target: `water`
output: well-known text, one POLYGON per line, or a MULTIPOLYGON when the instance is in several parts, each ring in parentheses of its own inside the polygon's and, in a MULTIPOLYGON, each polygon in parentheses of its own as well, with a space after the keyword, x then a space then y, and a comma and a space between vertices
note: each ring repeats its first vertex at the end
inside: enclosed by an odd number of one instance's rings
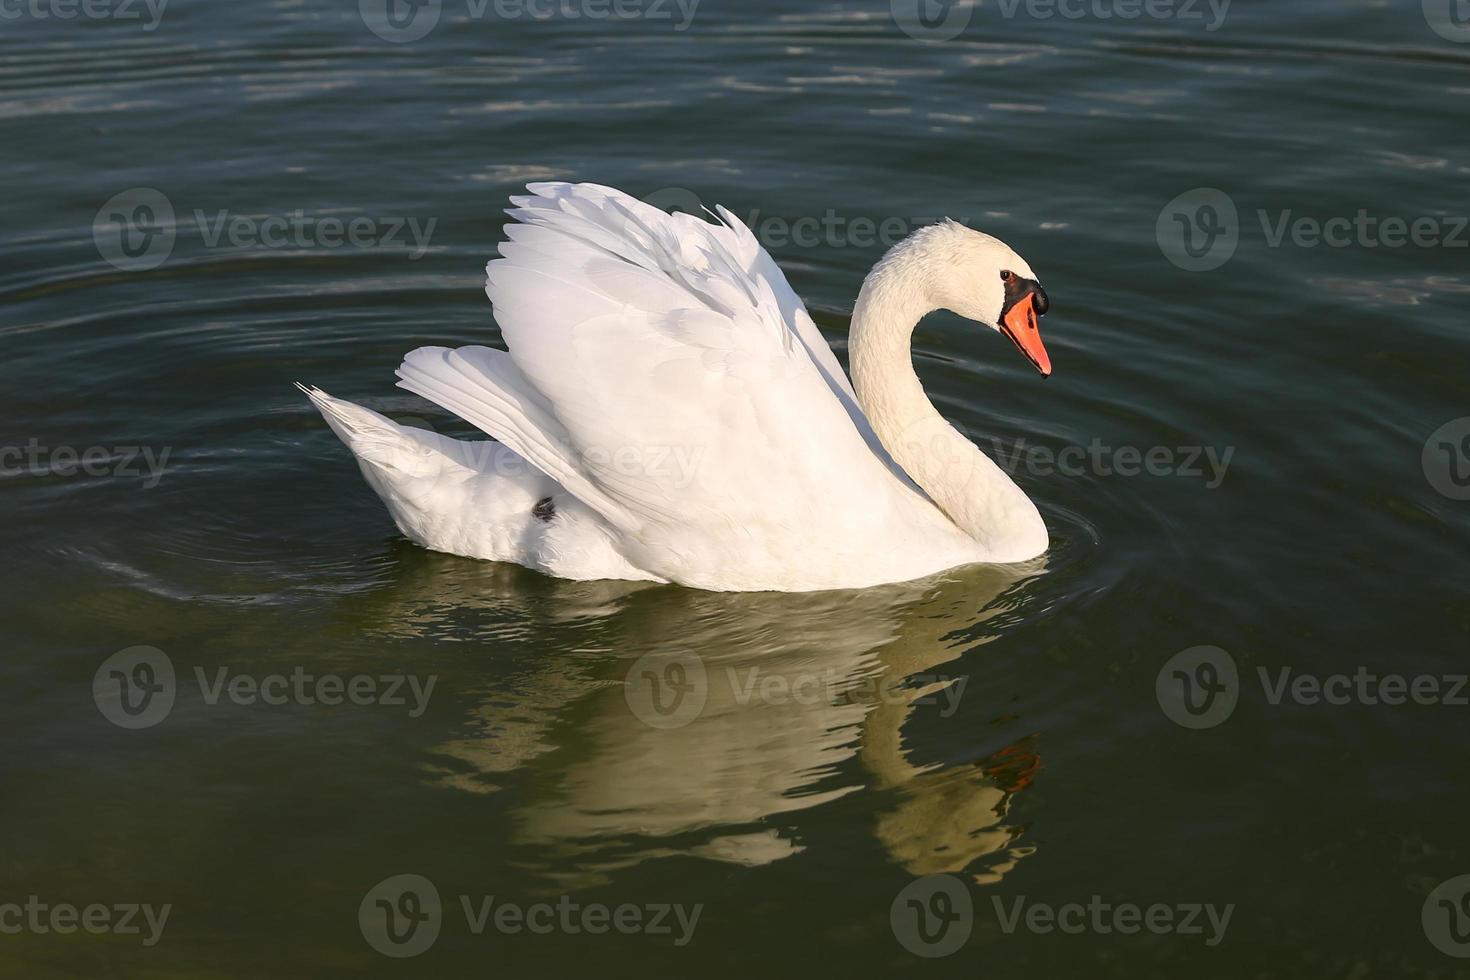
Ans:
POLYGON ((161 935, 43 931, 0 934, 0 974, 19 977, 508 976, 885 976, 922 970, 969 977, 1445 977, 1470 975, 1455 940, 1470 924, 1442 883, 1467 873, 1464 703, 1384 705, 1370 682, 1334 688, 1347 704, 1273 692, 1281 677, 1431 676, 1446 695, 1467 666, 1465 431, 1432 432, 1470 413, 1466 397, 1466 128, 1470 44, 1416 3, 1239 4, 1223 20, 1038 16, 1024 5, 950 8, 971 22, 955 39, 924 43, 900 31, 885 3, 703 2, 684 31, 680 20, 478 19, 452 0, 428 36, 402 44, 375 37, 352 4, 172 2, 158 19, 40 18, 22 6, 0 34, 0 139, 10 176, 0 250, 1 404, 6 555, 1 903, 171 907, 161 935), (1036 567, 966 570, 864 593, 729 596, 622 584, 576 584, 423 551, 402 540, 294 379, 457 436, 467 429, 391 384, 400 355, 418 345, 498 342, 480 284, 509 193, 539 178, 596 179, 644 196, 723 203, 754 223, 841 354, 857 285, 890 234, 945 213, 1003 237, 1031 260, 1053 300, 1045 328, 1057 374, 1044 384, 1005 341, 945 314, 924 323, 915 362, 938 407, 985 450, 1006 458, 1052 528, 1053 550, 1036 567), (593 934, 558 919, 547 934, 474 924, 489 895, 517 909, 680 906, 694 927, 593 934), (105 659, 139 645, 162 651, 175 673, 172 709, 136 730, 109 722, 105 659), (442 903, 438 936, 412 960, 381 955, 362 931, 401 903, 403 873, 432 881, 442 903), (1012 914, 1098 904, 1229 909, 1228 925, 1121 933, 1087 910, 1072 933, 1012 914), (1354 219, 1426 218, 1439 239, 1390 247, 1336 225, 1341 247, 1309 243, 1296 219, 1354 219), (679 676, 703 709, 671 719, 651 711, 627 678, 679 676), (294 675, 366 680, 369 704, 320 704, 294 675), (1224 689, 1182 711, 1174 671, 1224 689), (218 688, 237 676, 282 695, 275 705, 218 688), (124 253, 106 205, 140 219, 124 253), (361 219, 358 242, 335 243, 329 219, 361 219), (1202 644, 1226 651, 1208 664, 1168 660, 1202 644), (67 463, 93 446, 90 475, 67 463))

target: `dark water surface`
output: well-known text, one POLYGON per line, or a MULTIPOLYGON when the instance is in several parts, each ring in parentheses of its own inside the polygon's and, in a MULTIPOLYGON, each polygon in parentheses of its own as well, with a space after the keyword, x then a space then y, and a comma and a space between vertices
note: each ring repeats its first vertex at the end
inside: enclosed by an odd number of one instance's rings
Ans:
POLYGON ((1470 975, 1467 822, 1467 671, 1470 426, 1467 394, 1470 30, 1432 2, 1238 3, 1217 26, 1189 18, 1062 16, 997 3, 947 9, 970 24, 949 41, 911 38, 885 3, 703 0, 688 25, 672 2, 643 19, 510 18, 445 0, 438 23, 362 16, 353 2, 169 2, 161 17, 50 17, 66 0, 26 0, 0 20, 0 147, 8 175, 0 240, 0 505, 5 535, 0 975, 18 977, 879 977, 916 972, 980 978, 1446 977, 1470 975), (721 202, 753 222, 841 354, 856 289, 889 235, 946 213, 1003 237, 1031 260, 1054 303, 1045 325, 1057 374, 1044 384, 1003 340, 945 314, 920 329, 915 361, 937 406, 986 450, 1005 457, 1052 527, 1053 549, 1035 568, 966 570, 860 594, 722 595, 620 584, 577 584, 424 551, 407 543, 292 380, 461 436, 468 429, 392 385, 400 355, 418 345, 500 342, 480 285, 511 192, 542 178, 596 180, 665 202, 721 202), (327 705, 289 689, 281 705, 211 694, 219 678, 294 676, 432 680, 426 704, 375 679, 376 703, 327 705), (169 905, 162 935, 52 930, 55 906, 169 905), (119 680, 148 681, 119 650, 162 650, 176 682, 137 716, 122 712, 119 680), (599 910, 677 904, 695 925, 594 934, 599 910), (697 711, 659 716, 625 680, 679 672, 697 711), (1116 910, 1159 904, 1175 925, 1122 933, 1116 910), (1285 670, 1337 692, 1341 704, 1273 689, 1285 670), (1423 219, 1416 243, 1362 229, 1370 221, 1423 219), (1398 705, 1389 674, 1439 695, 1398 705), (1336 223, 1336 245, 1316 242, 1299 219, 1336 223), (1231 918, 1180 930, 1192 904, 1231 918), (358 221, 355 241, 336 242, 331 220, 358 221))

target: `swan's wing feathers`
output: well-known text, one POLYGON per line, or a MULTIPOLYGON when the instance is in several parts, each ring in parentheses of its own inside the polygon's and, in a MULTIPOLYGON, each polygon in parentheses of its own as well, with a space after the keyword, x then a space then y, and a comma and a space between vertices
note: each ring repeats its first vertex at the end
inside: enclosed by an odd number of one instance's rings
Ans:
POLYGON ((408 354, 398 369, 399 386, 426 398, 490 434, 578 498, 601 513, 614 526, 629 530, 637 524, 629 510, 590 481, 579 463, 579 454, 566 430, 554 416, 542 395, 527 382, 506 352, 483 347, 466 347, 453 350, 441 347, 423 347, 408 354))
POLYGON ((751 278, 763 284, 765 293, 792 335, 798 339, 875 457, 882 461, 896 479, 915 493, 923 493, 890 457, 859 406, 851 382, 800 298, 791 286, 774 258, 760 245, 753 232, 725 207, 715 209, 726 225, 730 236, 738 245, 738 252, 748 264, 751 278))
MULTIPOLYGON (((790 290, 747 228, 726 211, 717 225, 686 215, 674 215, 597 185, 532 184, 532 196, 514 199, 516 218, 500 258, 487 265, 487 289, 521 382, 537 392, 532 406, 550 417, 526 424, 550 431, 545 454, 575 464, 586 486, 635 517, 648 541, 651 527, 745 535, 838 519, 833 513, 874 505, 891 482, 838 394, 847 381, 812 323, 790 290), (814 343, 833 366, 817 365, 814 343)), ((583 494, 560 473, 549 473, 580 498, 583 494)))
POLYGON ((733 215, 723 212, 736 226, 712 224, 683 213, 670 214, 613 189, 591 184, 539 183, 528 186, 536 197, 511 199, 519 206, 508 212, 526 227, 545 229, 563 235, 559 249, 554 238, 532 232, 523 239, 514 225, 509 229, 512 239, 538 243, 535 247, 563 259, 598 251, 684 290, 690 299, 732 318, 767 327, 767 338, 790 350, 789 328, 781 315, 781 305, 765 277, 752 274, 759 257, 765 254, 752 235, 733 215))

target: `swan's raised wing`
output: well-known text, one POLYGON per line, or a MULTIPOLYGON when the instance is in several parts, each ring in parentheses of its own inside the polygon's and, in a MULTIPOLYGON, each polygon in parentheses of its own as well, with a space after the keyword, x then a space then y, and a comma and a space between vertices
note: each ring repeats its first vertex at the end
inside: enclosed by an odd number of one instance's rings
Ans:
POLYGON ((789 284, 782 270, 749 229, 736 217, 721 206, 717 211, 725 224, 720 226, 705 225, 709 234, 726 239, 732 251, 739 256, 752 277, 762 283, 776 303, 784 322, 805 347, 826 382, 873 453, 882 460, 896 478, 916 493, 922 492, 892 459, 859 406, 851 383, 799 296, 789 284))
POLYGON ((404 384, 499 437, 631 537, 659 552, 650 562, 677 561, 680 548, 701 549, 689 558, 707 565, 723 539, 733 555, 764 547, 777 551, 841 531, 859 532, 867 516, 912 493, 869 446, 848 383, 830 350, 764 250, 735 216, 721 209, 722 226, 681 214, 670 215, 610 188, 593 185, 532 184, 532 197, 518 198, 500 257, 487 266, 487 289, 509 349, 509 357, 481 348, 454 353, 432 348, 411 355, 400 372, 404 384))
MULTIPOLYGON (((615 253, 644 268, 657 269, 686 281, 724 278, 742 288, 765 323, 781 323, 802 346, 869 446, 886 462, 890 459, 857 403, 854 389, 829 345, 777 263, 738 217, 719 205, 715 214, 724 224, 713 224, 685 214, 667 214, 615 189, 592 184, 540 183, 528 185, 534 196, 511 199, 517 207, 507 212, 525 223, 507 230, 513 241, 535 240, 536 232, 526 230, 526 226, 554 227, 587 241, 611 244, 615 253), (714 268, 700 256, 721 251, 730 261, 724 269, 714 268), (558 215, 569 211, 592 227, 575 228, 558 215), (606 232, 617 241, 609 243, 601 237, 606 232), (578 201, 569 209, 563 202, 578 201)), ((894 464, 894 473, 907 483, 908 477, 894 464)), ((788 349, 793 340, 782 337, 788 349)))

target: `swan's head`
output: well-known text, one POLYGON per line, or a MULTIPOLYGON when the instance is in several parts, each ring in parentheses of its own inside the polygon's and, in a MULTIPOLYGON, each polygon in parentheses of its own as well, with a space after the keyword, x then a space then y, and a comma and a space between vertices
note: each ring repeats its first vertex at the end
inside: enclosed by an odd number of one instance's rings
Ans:
POLYGON ((1051 374, 1051 361, 1040 336, 1038 319, 1050 309, 1048 297, 1028 263, 1001 240, 950 220, 921 229, 893 250, 903 252, 901 259, 913 261, 908 270, 926 291, 926 300, 936 307, 985 324, 1007 336, 1045 378, 1051 374))

